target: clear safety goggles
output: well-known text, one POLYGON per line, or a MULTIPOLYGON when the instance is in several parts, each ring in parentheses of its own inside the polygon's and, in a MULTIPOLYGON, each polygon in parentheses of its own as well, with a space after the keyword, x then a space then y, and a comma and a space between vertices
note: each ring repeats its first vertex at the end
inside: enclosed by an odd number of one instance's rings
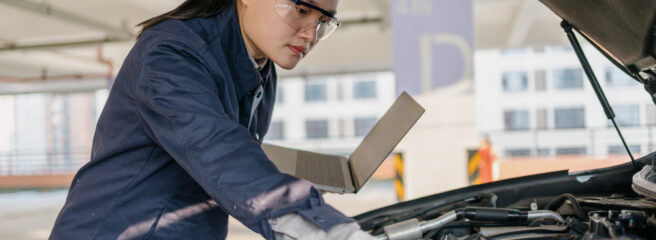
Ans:
POLYGON ((309 3, 299 0, 275 0, 274 9, 283 20, 290 26, 300 32, 311 30, 316 31, 315 41, 326 39, 329 36, 339 27, 340 21, 331 13, 323 9, 309 3))

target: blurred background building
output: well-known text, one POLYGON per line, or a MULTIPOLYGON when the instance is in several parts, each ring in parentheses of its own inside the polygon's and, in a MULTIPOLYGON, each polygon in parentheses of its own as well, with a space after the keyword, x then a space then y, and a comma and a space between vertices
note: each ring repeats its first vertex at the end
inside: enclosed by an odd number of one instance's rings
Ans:
MULTIPOLYGON (((404 200, 469 185, 469 150, 476 150, 484 136, 490 140, 494 157, 493 180, 557 170, 582 170, 608 166, 630 161, 617 135, 608 121, 559 25, 559 19, 536 1, 508 0, 342 0, 338 10, 343 26, 332 36, 321 43, 292 71, 279 70, 279 85, 273 119, 265 142, 314 151, 345 155, 352 152, 401 91, 407 91, 428 110, 394 152, 402 153, 404 200)), ((0 0, 0 156, 0 239, 45 239, 66 196, 67 187, 77 169, 89 160, 93 132, 112 83, 134 41, 138 22, 174 8, 181 0, 104 1, 74 0, 0 0)), ((584 49, 616 113, 618 122, 633 154, 640 155, 654 151, 653 135, 656 122, 656 109, 642 87, 585 44, 584 49)), ((385 162, 365 189, 356 195, 326 194, 327 201, 346 213, 352 215, 397 202, 399 197, 393 183, 395 165, 390 161, 385 162)), ((259 239, 252 232, 233 223, 229 239, 259 239)))

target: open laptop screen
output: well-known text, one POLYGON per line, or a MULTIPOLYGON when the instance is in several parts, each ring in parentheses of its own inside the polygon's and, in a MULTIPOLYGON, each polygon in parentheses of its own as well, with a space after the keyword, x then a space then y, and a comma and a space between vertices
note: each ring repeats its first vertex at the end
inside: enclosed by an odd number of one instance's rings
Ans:
POLYGON ((414 100, 407 93, 403 92, 389 109, 377 123, 363 140, 350 157, 349 160, 356 190, 360 188, 369 178, 400 141, 419 118, 426 111, 414 100))

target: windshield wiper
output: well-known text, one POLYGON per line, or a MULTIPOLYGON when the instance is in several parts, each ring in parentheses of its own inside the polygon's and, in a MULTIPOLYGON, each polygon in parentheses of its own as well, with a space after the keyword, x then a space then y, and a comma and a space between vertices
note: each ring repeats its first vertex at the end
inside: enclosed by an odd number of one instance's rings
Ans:
POLYGON ((561 22, 561 26, 565 31, 570 42, 578 58, 581 63, 583 69, 587 76, 604 111, 606 115, 607 119, 611 120, 626 150, 630 157, 635 170, 638 171, 639 169, 631 152, 615 120, 615 114, 604 93, 600 86, 598 81, 573 31, 570 23, 564 20, 561 22))

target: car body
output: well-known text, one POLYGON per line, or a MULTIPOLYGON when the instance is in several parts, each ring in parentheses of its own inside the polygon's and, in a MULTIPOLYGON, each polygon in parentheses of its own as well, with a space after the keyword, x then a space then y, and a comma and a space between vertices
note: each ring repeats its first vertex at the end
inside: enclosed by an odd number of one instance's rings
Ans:
MULTIPOLYGON (((363 228, 381 239, 656 239, 656 189, 654 167, 656 152, 614 167, 576 172, 560 171, 509 179, 457 189, 395 204, 361 214, 354 217, 363 228)), ((637 1, 589 0, 539 0, 563 20, 563 28, 570 27, 604 54, 608 59, 642 85, 656 104, 656 1, 641 0, 637 1)))

